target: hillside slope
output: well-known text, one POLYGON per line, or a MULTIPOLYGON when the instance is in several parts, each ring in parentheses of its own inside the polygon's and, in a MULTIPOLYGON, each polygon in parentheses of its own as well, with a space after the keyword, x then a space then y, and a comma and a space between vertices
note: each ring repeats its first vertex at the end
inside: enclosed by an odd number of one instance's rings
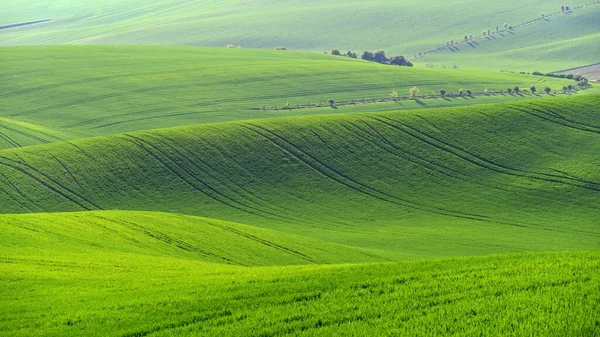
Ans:
MULTIPOLYGON (((5 11, 0 14, 0 25, 4 25, 48 19, 52 21, 15 28, 0 30, 0 45, 97 44, 189 45, 224 47, 229 44, 246 47, 271 49, 283 45, 296 50, 328 51, 334 48, 357 51, 383 49, 391 53, 412 56, 443 44, 450 40, 462 40, 465 34, 481 35, 482 29, 490 29, 507 24, 512 26, 557 12, 564 3, 558 0, 526 2, 511 0, 491 4, 477 0, 467 0, 457 4, 439 0, 429 1, 425 7, 422 2, 410 0, 395 1, 385 0, 370 1, 368 5, 358 0, 322 2, 317 0, 289 1, 204 0, 198 1, 164 0, 149 3, 137 0, 92 2, 76 3, 72 1, 60 2, 45 0, 32 4, 15 0, 9 0, 5 11)), ((464 58, 446 54, 440 59, 447 65, 459 64, 498 70, 511 66, 508 70, 548 71, 586 65, 589 58, 599 62, 597 27, 600 5, 595 4, 578 9, 570 15, 554 16, 544 23, 537 23, 529 29, 519 30, 514 37, 499 45, 502 53, 496 55, 490 47, 472 57, 464 58), (513 62, 516 57, 526 63, 513 62), (563 65, 552 69, 558 62, 563 65), (535 64, 537 69, 528 69, 535 64)), ((567 3, 572 7, 590 3, 589 1, 567 3)))
MULTIPOLYGON (((523 88, 548 86, 558 89, 572 81, 540 77, 477 71, 417 69, 386 66, 358 60, 308 53, 277 51, 173 47, 74 46, 26 47, 5 48, 0 55, 0 97, 2 101, 0 112, 0 133, 10 123, 24 135, 32 134, 31 128, 22 128, 23 125, 41 125, 61 135, 57 138, 61 140, 173 126, 299 115, 335 113, 339 110, 328 108, 289 110, 261 110, 265 107, 326 103, 329 99, 342 100, 387 97, 393 89, 406 96, 409 87, 416 86, 424 93, 437 92, 441 89, 456 92, 461 89, 477 91, 506 89, 517 85, 523 88)), ((39 136, 20 139, 12 134, 0 138, 0 149, 23 145, 42 144, 58 137, 39 136)), ((459 105, 490 101, 486 98, 475 99, 433 100, 435 105, 459 105)), ((388 109, 417 108, 422 106, 413 101, 400 104, 387 104, 388 109)), ((495 101, 519 100, 524 97, 506 96, 488 98, 495 101)), ((371 109, 366 105, 361 111, 371 109)))
POLYGON ((389 113, 305 117, 184 127, 81 140, 3 151, 0 156, 0 209, 5 213, 74 211, 102 209, 149 210, 190 214, 264 227, 357 247, 382 250, 402 258, 493 253, 527 250, 568 249, 597 249, 600 234, 598 224, 600 181, 597 150, 600 146, 599 96, 582 96, 523 103, 389 113))
POLYGON ((24 254, 41 258, 60 258, 65 260, 90 259, 101 261, 113 259, 119 256, 149 256, 175 258, 213 263, 250 266, 273 265, 315 264, 374 261, 385 261, 385 258, 368 252, 323 241, 312 240, 298 236, 218 220, 162 213, 121 211, 98 211, 91 212, 14 215, 0 215, 1 240, 0 255, 4 258, 18 258, 24 254))
POLYGON ((68 260, 50 257, 41 259, 23 253, 19 258, 0 258, 0 333, 4 336, 31 336, 43 332, 44 336, 232 336, 333 336, 398 335, 421 336, 447 335, 574 336, 595 336, 600 332, 596 313, 600 310, 599 253, 560 253, 528 254, 406 263, 326 266, 248 268, 217 265, 164 257, 127 255, 104 261, 80 258, 68 260))

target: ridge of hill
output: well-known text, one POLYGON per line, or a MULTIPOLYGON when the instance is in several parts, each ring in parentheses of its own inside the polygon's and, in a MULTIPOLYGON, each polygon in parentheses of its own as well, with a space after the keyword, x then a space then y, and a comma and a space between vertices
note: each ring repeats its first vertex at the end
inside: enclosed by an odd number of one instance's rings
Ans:
POLYGON ((534 102, 383 113, 301 117, 182 127, 79 140, 3 151, 0 155, 0 208, 4 213, 55 212, 107 209, 148 210, 195 215, 258 226, 355 247, 380 250, 404 259, 436 256, 473 255, 528 250, 598 249, 597 221, 600 180, 596 157, 600 143, 599 96, 587 95, 578 97, 548 99, 534 102))
POLYGON ((540 98, 532 95, 440 100, 371 106, 363 105, 349 109, 311 109, 279 111, 262 110, 261 107, 326 103, 330 98, 336 101, 389 96, 393 89, 407 96, 410 87, 417 86, 423 94, 445 90, 451 93, 469 89, 474 91, 503 90, 517 86, 528 88, 536 84, 542 90, 546 85, 556 90, 574 82, 566 80, 535 76, 478 71, 427 69, 386 66, 364 61, 309 53, 258 50, 169 47, 111 46, 54 46, 50 47, 5 47, 0 54, 0 97, 2 104, 0 111, 0 149, 78 138, 184 125, 299 115, 308 115, 384 109, 392 110, 439 106, 448 106, 540 98))

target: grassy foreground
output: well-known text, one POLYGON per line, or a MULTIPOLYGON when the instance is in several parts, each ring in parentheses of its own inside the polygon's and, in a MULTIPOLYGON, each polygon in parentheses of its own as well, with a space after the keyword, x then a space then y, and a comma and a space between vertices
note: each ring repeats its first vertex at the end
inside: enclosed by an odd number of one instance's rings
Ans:
MULTIPOLYGON (((40 258, 23 254, 16 258, 0 258, 0 279, 2 283, 0 294, 0 333, 4 336, 144 336, 333 336, 395 335, 418 336, 444 335, 449 336, 502 335, 519 336, 596 336, 600 331, 600 321, 596 313, 600 310, 599 253, 544 253, 386 264, 248 268, 209 264, 192 260, 122 253, 102 258, 84 253, 76 258, 64 259, 59 249, 55 257, 40 258)), ((12 253, 25 252, 13 248, 12 253)))

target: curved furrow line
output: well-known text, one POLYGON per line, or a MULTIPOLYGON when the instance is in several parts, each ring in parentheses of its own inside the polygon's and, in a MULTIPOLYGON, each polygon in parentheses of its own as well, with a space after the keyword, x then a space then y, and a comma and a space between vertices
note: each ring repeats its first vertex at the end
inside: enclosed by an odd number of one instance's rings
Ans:
MULTIPOLYGON (((563 204, 567 204, 563 200, 553 199, 541 196, 534 193, 529 189, 525 187, 517 185, 511 187, 519 190, 518 192, 514 190, 508 189, 501 186, 486 184, 486 180, 479 178, 475 178, 457 170, 452 170, 468 179, 462 179, 476 185, 511 193, 517 193, 525 196, 532 197, 547 201, 558 202, 563 204)), ((435 125, 431 124, 435 129, 442 133, 445 133, 435 125)), ((379 133, 374 127, 372 131, 379 133)), ((567 176, 569 175, 563 172, 559 172, 567 176)), ((435 162, 430 162, 435 165, 435 162)), ((394 146, 396 145, 390 142, 394 146)), ((422 119, 426 121, 423 117, 422 119)))
POLYGON ((210 257, 225 261, 225 262, 231 264, 242 265, 228 258, 218 255, 182 241, 174 239, 168 235, 156 230, 150 231, 145 227, 141 225, 120 219, 101 217, 103 216, 97 215, 90 216, 104 221, 114 223, 143 233, 151 238, 165 243, 169 245, 174 245, 183 250, 199 253, 205 257, 210 257))
MULTIPOLYGON (((589 124, 584 123, 574 120, 573 120, 562 114, 553 110, 550 106, 540 106, 540 104, 536 103, 531 103, 530 106, 534 107, 536 107, 531 109, 542 113, 549 114, 558 118, 575 124, 594 129, 596 129, 600 130, 600 126, 589 124)), ((597 108, 594 106, 589 106, 590 109, 597 108)), ((565 110, 569 110, 566 107, 565 110)))
POLYGON ((24 169, 12 164, 4 162, 0 160, 0 165, 10 168, 35 181, 47 189, 59 195, 80 207, 85 210, 90 210, 92 209, 76 200, 72 197, 56 188, 44 181, 40 178, 28 172, 24 169))
POLYGON ((454 155, 473 164, 492 171, 524 178, 562 184, 598 192, 600 191, 600 186, 588 186, 589 184, 596 185, 597 183, 593 182, 583 181, 562 176, 547 174, 516 169, 497 163, 459 147, 452 145, 420 131, 403 123, 384 116, 373 117, 385 124, 438 149, 454 155))
MULTIPOLYGON (((403 158, 408 161, 416 164, 422 167, 441 174, 451 178, 462 180, 461 177, 455 175, 467 176, 465 174, 447 166, 429 160, 420 155, 399 147, 382 134, 379 131, 366 121, 362 120, 360 121, 367 126, 374 134, 386 144, 393 149, 393 151, 378 144, 382 143, 376 141, 371 143, 381 148, 386 150, 386 152, 398 157, 403 158), (452 174, 445 172, 447 171, 452 172, 452 174)), ((359 126, 351 122, 352 125, 363 133, 370 133, 364 130, 359 126)))
POLYGON ((21 165, 43 177, 48 180, 53 184, 82 200, 86 203, 97 209, 103 209, 98 205, 90 200, 83 195, 76 192, 63 184, 59 181, 53 178, 49 175, 27 163, 23 160, 17 156, 21 160, 19 161, 1 156, 0 158, 10 161, 18 165, 21 165))
POLYGON ((545 120, 567 127, 573 128, 582 131, 596 134, 600 134, 600 128, 581 123, 567 119, 563 117, 558 117, 552 118, 551 115, 542 110, 535 108, 530 107, 531 110, 541 114, 539 115, 530 111, 525 110, 525 108, 519 108, 515 106, 511 106, 510 108, 514 109, 545 120))
MULTIPOLYGON (((31 134, 24 132, 24 131, 9 127, 4 125, 0 125, 0 128, 2 128, 15 133, 19 134, 23 136, 37 141, 43 144, 47 144, 51 142, 47 140, 31 134)), ((45 134, 45 135, 60 141, 61 139, 45 134)))
POLYGON ((59 159, 55 156, 52 156, 59 164, 63 169, 69 176, 75 185, 76 185, 81 189, 83 189, 79 182, 67 166, 59 159))
MULTIPOLYGON (((226 158, 228 162, 233 164, 241 171, 245 172, 245 174, 249 176, 258 181, 261 179, 255 175, 248 169, 242 165, 238 163, 235 157, 231 156, 225 148, 221 147, 219 143, 209 142, 203 143, 203 146, 212 148, 220 155, 226 158)), ((239 186, 254 198, 258 199, 268 207, 273 210, 277 211, 281 211, 285 214, 293 214, 296 210, 291 209, 275 204, 269 202, 260 197, 251 191, 248 190, 242 187, 244 186, 239 186)), ((303 225, 313 227, 322 228, 322 226, 316 226, 312 223, 297 217, 294 217, 295 221, 303 225)), ((286 198, 293 198, 298 199, 294 196, 286 192, 286 198)), ((214 172, 218 172, 218 169, 213 168, 214 172)), ((340 227, 344 225, 340 223, 340 227)), ((234 186, 238 186, 236 183, 234 186)))
POLYGON ((297 159, 319 174, 347 187, 355 191, 383 201, 401 206, 448 216, 488 222, 493 221, 489 217, 458 212, 421 204, 394 196, 361 183, 351 178, 319 160, 313 156, 301 150, 294 144, 270 130, 264 128, 250 123, 246 124, 252 126, 247 129, 259 134, 281 150, 297 159), (251 127, 259 128, 262 132, 255 129, 251 127), (272 138, 263 133, 271 134, 272 138))
POLYGON ((14 148, 17 148, 22 146, 12 138, 9 136, 1 132, 0 133, 0 138, 4 139, 8 144, 14 148))
MULTIPOLYGON (((280 218, 280 220, 285 220, 295 222, 299 220, 276 213, 274 213, 272 209, 268 211, 263 208, 271 208, 267 202, 266 205, 261 205, 262 199, 256 197, 260 202, 253 201, 253 195, 244 188, 224 180, 220 178, 219 171, 206 161, 196 155, 192 152, 188 152, 188 155, 183 154, 179 149, 166 142, 158 138, 162 138, 173 142, 170 138, 165 136, 148 134, 147 137, 150 138, 171 150, 167 153, 173 153, 178 158, 187 163, 196 169, 192 172, 187 171, 191 176, 195 171, 198 174, 202 173, 206 174, 208 178, 217 181, 219 186, 225 187, 227 190, 222 193, 231 192, 223 195, 236 195, 244 201, 244 202, 238 200, 238 198, 229 197, 229 199, 239 204, 259 212, 262 212, 274 217, 280 218), (188 158, 193 158, 202 164, 202 168, 188 158), (250 196, 244 195, 235 189, 239 189, 250 196), (215 174, 210 174, 209 170, 213 172, 215 174)), ((176 161, 170 158, 174 163, 176 161)), ((299 224, 304 224, 303 222, 299 222, 299 224)))
POLYGON ((213 223, 207 223, 218 228, 222 229, 249 239, 275 249, 280 250, 285 252, 299 257, 312 263, 316 263, 311 257, 307 255, 292 249, 274 243, 269 241, 239 230, 224 225, 220 225, 213 223))
POLYGON ((294 144, 270 130, 264 128, 250 123, 245 124, 252 126, 245 128, 259 134, 281 150, 297 159, 319 174, 325 177, 343 185, 355 191, 383 201, 401 206, 447 216, 471 220, 508 225, 518 227, 530 228, 553 232, 557 231, 571 233, 583 233, 593 235, 597 234, 584 231, 549 228, 538 224, 520 223, 508 220, 496 218, 491 218, 484 215, 477 215, 444 209, 433 206, 424 205, 414 202, 402 199, 370 187, 354 180, 341 173, 301 150, 294 144), (251 127, 255 127, 271 135, 280 141, 279 143, 274 139, 251 127))
POLYGON ((142 139, 125 133, 125 136, 131 138, 130 142, 142 149, 156 160, 162 165, 192 188, 198 191, 216 201, 225 205, 239 210, 249 214, 266 218, 273 220, 280 220, 269 215, 260 214, 260 212, 267 213, 263 211, 252 208, 229 197, 220 192, 197 177, 191 172, 182 167, 174 160, 167 155, 162 151, 152 144, 142 139), (174 165, 169 165, 156 154, 143 145, 145 144, 150 147, 173 164, 174 165), (184 177, 185 175, 205 188, 203 189, 198 186, 184 177), (177 172, 178 170, 182 171, 181 173, 177 172))

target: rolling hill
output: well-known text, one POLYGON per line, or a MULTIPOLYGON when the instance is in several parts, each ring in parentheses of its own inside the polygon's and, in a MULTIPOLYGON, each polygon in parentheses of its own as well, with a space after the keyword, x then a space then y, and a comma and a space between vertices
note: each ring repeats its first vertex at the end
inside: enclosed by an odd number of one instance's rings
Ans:
POLYGON ((438 92, 442 89, 452 92, 469 89, 474 91, 499 90, 517 86, 524 88, 536 85, 541 89, 547 85, 557 90, 571 81, 542 77, 481 71, 426 69, 386 66, 364 61, 311 53, 233 49, 167 47, 95 46, 55 46, 51 47, 19 47, 3 48, 0 54, 0 97, 2 101, 0 112, 0 149, 94 136, 174 126, 298 115, 362 112, 378 109, 390 110, 498 102, 536 98, 536 96, 503 96, 472 99, 432 100, 424 102, 404 102, 400 104, 377 104, 352 107, 287 110, 261 110, 265 107, 326 103, 329 99, 342 100, 387 97, 393 89, 406 96, 409 87, 416 86, 424 93, 438 92))
POLYGON ((493 336, 600 337, 600 89, 584 80, 530 75, 533 71, 596 74, 600 55, 600 0, 566 3, 558 1, 414 1, 152 0, 58 1, 4 0, 0 6, 0 336, 103 336, 128 337, 193 336, 493 336), (415 67, 397 67, 360 60, 361 51, 368 49, 409 56, 415 67), (333 49, 357 51, 358 59, 324 53, 333 49))
POLYGON ((599 144, 598 96, 563 97, 532 102, 385 113, 300 117, 182 127, 87 139, 1 151, 0 208, 3 213, 26 213, 101 210, 134 210, 189 214, 246 224, 380 252, 384 255, 402 259, 484 254, 529 250, 597 249, 599 232, 597 221, 600 180, 596 157, 599 144))
MULTIPOLYGON (((391 53, 412 56, 444 44, 450 40, 462 40, 465 34, 481 35, 482 30, 506 24, 513 26, 539 18, 542 12, 548 16, 557 12, 564 1, 525 2, 512 0, 491 4, 476 0, 461 1, 460 5, 441 0, 429 1, 425 7, 422 2, 407 0, 399 1, 379 0, 370 2, 366 7, 363 1, 296 1, 292 7, 289 1, 236 0, 224 1, 206 0, 198 1, 164 0, 149 3, 137 0, 95 2, 53 1, 39 1, 34 4, 15 0, 9 0, 5 5, 7 9, 0 16, 0 25, 6 25, 52 19, 47 22, 0 30, 0 45, 97 44, 191 45, 224 47, 229 44, 246 47, 271 49, 282 45, 297 50, 328 51, 334 48, 357 51, 383 49, 391 53)), ((574 11, 571 15, 556 15, 543 22, 516 31, 514 35, 507 33, 492 43, 485 43, 471 52, 463 48, 460 53, 444 53, 424 62, 499 70, 551 71, 586 65, 599 62, 597 24, 600 13, 600 5, 585 1, 568 3, 572 7, 587 5, 574 11)))

